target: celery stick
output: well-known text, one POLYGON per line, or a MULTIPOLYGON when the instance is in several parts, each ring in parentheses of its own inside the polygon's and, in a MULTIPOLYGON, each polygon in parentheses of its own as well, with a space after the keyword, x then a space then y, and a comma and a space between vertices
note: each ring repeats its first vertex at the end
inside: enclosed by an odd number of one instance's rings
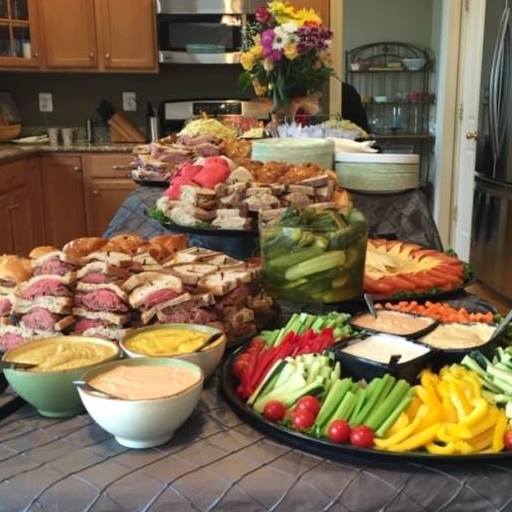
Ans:
POLYGON ((391 376, 389 374, 385 374, 382 378, 373 379, 370 383, 367 388, 367 399, 364 405, 358 414, 356 418, 354 418, 354 423, 358 425, 362 424, 365 419, 375 406, 379 398, 380 397, 384 396, 382 392, 385 388, 391 376))
POLYGON ((357 416, 364 405, 367 396, 367 392, 366 388, 360 388, 357 392, 356 394, 357 400, 355 407, 354 407, 350 416, 349 421, 350 427, 356 426, 354 420, 357 416))
POLYGON ((412 390, 409 390, 399 403, 397 407, 393 411, 377 430, 375 433, 377 437, 381 437, 385 436, 387 432, 395 422, 401 413, 406 410, 412 400, 413 394, 412 390))
POLYGON ((397 406, 410 389, 410 385, 404 380, 399 380, 388 395, 380 401, 380 402, 369 415, 363 423, 374 430, 378 429, 397 406))
POLYGON ((332 386, 324 400, 315 422, 320 427, 332 416, 336 409, 343 399, 345 395, 349 390, 352 384, 352 379, 346 378, 341 380, 337 380, 332 386))
POLYGON ((357 402, 357 398, 355 394, 351 391, 347 391, 343 399, 336 410, 324 423, 322 427, 321 431, 325 436, 329 427, 329 426, 333 421, 341 419, 342 420, 347 420, 355 406, 357 402))
POLYGON ((322 329, 324 322, 324 317, 322 316, 317 316, 311 326, 311 329, 315 331, 318 331, 322 329))

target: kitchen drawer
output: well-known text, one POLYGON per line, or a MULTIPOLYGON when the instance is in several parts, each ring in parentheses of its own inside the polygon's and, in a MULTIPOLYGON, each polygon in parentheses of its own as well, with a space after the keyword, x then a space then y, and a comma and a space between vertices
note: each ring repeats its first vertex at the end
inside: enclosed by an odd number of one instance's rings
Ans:
MULTIPOLYGON (((8 191, 24 185, 27 180, 27 173, 32 172, 36 173, 38 166, 38 158, 28 158, 4 164, 0 164, 0 191, 8 191)), ((38 175, 34 175, 34 179, 39 179, 38 175)))
POLYGON ((88 156, 87 174, 91 178, 128 178, 128 171, 126 168, 133 160, 133 155, 130 153, 113 153, 109 154, 97 154, 88 156))

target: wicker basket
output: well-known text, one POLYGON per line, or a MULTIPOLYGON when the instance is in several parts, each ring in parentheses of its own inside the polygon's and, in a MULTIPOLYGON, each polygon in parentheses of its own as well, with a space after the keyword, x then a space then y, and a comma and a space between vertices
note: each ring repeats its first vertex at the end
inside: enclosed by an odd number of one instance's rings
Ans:
POLYGON ((18 137, 21 132, 21 124, 15 124, 13 125, 0 125, 0 142, 10 141, 18 137))

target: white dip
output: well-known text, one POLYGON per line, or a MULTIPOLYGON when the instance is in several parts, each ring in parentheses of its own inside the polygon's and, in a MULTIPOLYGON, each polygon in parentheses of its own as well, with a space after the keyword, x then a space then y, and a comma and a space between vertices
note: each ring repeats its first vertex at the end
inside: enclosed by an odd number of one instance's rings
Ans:
POLYGON ((428 348, 418 344, 410 342, 401 337, 384 334, 377 334, 354 342, 341 351, 356 356, 382 363, 389 363, 391 356, 398 355, 402 355, 398 363, 403 363, 417 358, 428 352, 428 348))

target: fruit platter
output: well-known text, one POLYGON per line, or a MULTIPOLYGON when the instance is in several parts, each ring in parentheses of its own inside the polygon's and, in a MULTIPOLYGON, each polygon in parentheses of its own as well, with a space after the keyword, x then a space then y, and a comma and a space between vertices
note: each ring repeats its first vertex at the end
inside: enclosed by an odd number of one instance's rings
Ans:
POLYGON ((500 316, 491 311, 472 311, 449 303, 429 302, 402 302, 381 306, 377 313, 410 315, 409 332, 430 320, 430 332, 419 339, 393 334, 393 328, 403 324, 383 322, 380 331, 357 328, 353 317, 346 313, 332 312, 324 315, 294 314, 283 328, 272 331, 263 331, 246 346, 231 355, 223 366, 221 380, 224 396, 238 415, 257 429, 285 443, 314 454, 335 460, 353 454, 367 457, 446 461, 508 458, 512 457, 512 347, 505 347, 510 340, 510 330, 494 337, 500 316), (472 335, 482 328, 487 332, 478 342, 469 334, 462 348, 463 335, 451 337, 442 330, 447 327, 472 330, 472 335), (443 348, 429 341, 436 332, 440 332, 447 345, 443 348), (455 344, 459 350, 458 360, 452 361, 449 353, 455 344))

